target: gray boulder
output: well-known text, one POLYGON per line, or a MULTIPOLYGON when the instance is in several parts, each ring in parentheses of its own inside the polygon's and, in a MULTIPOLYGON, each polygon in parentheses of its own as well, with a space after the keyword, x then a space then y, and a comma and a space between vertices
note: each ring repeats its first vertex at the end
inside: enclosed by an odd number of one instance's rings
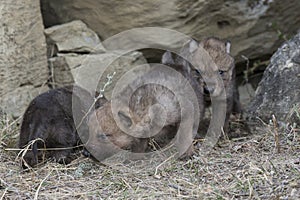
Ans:
POLYGON ((225 38, 231 40, 233 45, 232 52, 237 61, 243 60, 240 55, 244 55, 251 59, 259 58, 265 55, 271 55, 279 46, 287 35, 294 35, 300 26, 300 4, 298 0, 263 0, 259 1, 255 0, 230 0, 226 1, 220 0, 209 0, 205 1, 193 0, 157 0, 153 1, 145 0, 141 0, 137 2, 113 0, 109 1, 105 0, 84 1, 80 0, 41 0, 43 17, 45 26, 47 27, 72 21, 78 19, 82 20, 104 40, 123 31, 139 27, 160 27, 173 29, 194 37, 199 40, 205 37, 214 35, 221 38, 225 38))
MULTIPOLYGON (((112 82, 105 90, 104 96, 108 99, 110 99, 113 89, 117 81, 128 71, 139 65, 142 65, 146 63, 146 61, 140 52, 132 52, 128 54, 121 56, 119 54, 111 52, 112 53, 96 54, 83 55, 73 54, 58 54, 58 57, 54 57, 49 59, 49 65, 52 70, 53 74, 52 78, 54 86, 58 87, 69 84, 75 82, 75 83, 91 92, 98 91, 103 88, 104 85, 107 81, 107 75, 112 75, 115 71, 115 75, 113 77, 112 82)), ((140 71, 134 70, 138 73, 140 71)))
POLYGON ((45 36, 43 35, 44 28, 40 11, 40 0, 20 0, 16 1, 10 0, 6 0, 5 3, 1 3, 0 8, 1 15, 0 48, 0 110, 14 117, 19 117, 25 110, 30 101, 38 94, 48 89, 46 86, 49 73, 47 65, 46 48, 45 36))
POLYGON ((270 120, 274 114, 278 121, 291 123, 297 121, 299 126, 300 116, 300 32, 294 38, 284 43, 272 57, 269 65, 266 69, 257 89, 255 97, 248 108, 248 118, 253 119, 259 117, 264 120, 270 120))
POLYGON ((48 86, 47 85, 35 88, 33 85, 27 85, 25 86, 19 87, 10 92, 6 93, 1 99, 4 103, 1 105, 3 109, 7 114, 12 116, 16 118, 22 115, 27 107, 31 101, 33 99, 40 94, 49 90, 48 86))
POLYGON ((139 65, 147 63, 142 54, 142 53, 134 51, 124 55, 120 54, 121 52, 106 51, 96 33, 91 30, 82 21, 74 21, 72 22, 52 27, 45 30, 46 38, 47 36, 48 50, 50 47, 50 56, 55 56, 49 58, 48 61, 51 77, 51 85, 55 88, 69 85, 75 83, 80 86, 91 92, 102 89, 107 81, 107 75, 115 74, 110 85, 105 88, 104 96, 108 99, 110 99, 112 91, 117 81, 128 71, 139 65))
POLYGON ((55 50, 56 51, 61 52, 87 53, 95 52, 99 53, 106 52, 100 41, 99 37, 95 32, 88 28, 86 24, 79 20, 70 22, 60 25, 55 26, 45 29, 45 34, 47 39, 48 49, 48 55, 52 56, 56 54, 55 50))

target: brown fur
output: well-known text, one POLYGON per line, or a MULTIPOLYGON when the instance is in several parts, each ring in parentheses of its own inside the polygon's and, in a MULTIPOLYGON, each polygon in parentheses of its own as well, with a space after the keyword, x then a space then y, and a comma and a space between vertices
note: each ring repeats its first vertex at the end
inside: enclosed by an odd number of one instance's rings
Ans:
POLYGON ((191 66, 182 56, 186 57, 187 58, 192 51, 193 51, 191 46, 187 45, 186 47, 181 50, 181 55, 181 56, 177 55, 175 55, 168 51, 163 54, 162 60, 162 64, 166 65, 174 69, 182 74, 190 84, 192 87, 197 97, 200 114, 200 122, 204 116, 204 101, 203 88, 203 84, 202 79, 199 79, 199 76, 195 69, 191 67, 191 66))
MULTIPOLYGON (((190 116, 181 116, 180 108, 177 96, 170 90, 163 86, 159 85, 166 81, 170 78, 177 81, 178 86, 187 84, 178 82, 181 79, 174 77, 170 77, 152 69, 144 74, 146 76, 137 77, 136 81, 145 83, 148 77, 156 77, 160 83, 156 84, 143 84, 135 90, 134 87, 135 81, 123 89, 117 97, 110 102, 105 104, 102 108, 96 110, 89 122, 90 134, 90 138, 87 144, 87 147, 97 159, 102 160, 112 155, 121 149, 125 149, 141 153, 146 151, 148 141, 153 131, 148 132, 148 130, 155 130, 156 125, 164 120, 161 115, 157 113, 159 109, 159 105, 165 109, 166 118, 162 128, 155 137, 163 138, 163 136, 167 138, 174 133, 172 127, 178 127, 181 122, 183 124, 182 128, 186 131, 176 137, 176 144, 181 155, 185 153, 181 158, 191 156, 193 151, 192 140, 193 136, 196 132, 196 128, 193 124, 193 120, 189 120, 190 116), (116 116, 113 115, 111 106, 116 101, 116 116), (126 104, 126 100, 131 93, 129 105, 126 104), (118 125, 115 120, 120 123, 118 125)), ((189 105, 187 109, 191 109, 186 112, 190 115, 196 105, 194 99, 187 99, 189 105)), ((184 91, 179 88, 178 91, 184 91)))
POLYGON ((98 109, 93 113, 91 115, 89 122, 90 137, 86 145, 87 150, 92 154, 94 158, 101 160, 109 157, 116 153, 121 149, 126 150, 131 150, 132 152, 139 153, 145 152, 147 141, 142 139, 136 138, 126 134, 119 129, 113 117, 111 106, 111 102, 107 102, 104 106, 98 109))
MULTIPOLYGON (((242 110, 239 98, 239 94, 237 89, 235 77, 236 78, 234 59, 229 53, 226 49, 226 45, 231 45, 227 43, 229 42, 225 42, 217 38, 208 38, 201 41, 200 46, 204 48, 209 54, 218 67, 221 78, 222 78, 226 94, 226 115, 224 127, 224 131, 228 133, 229 129, 229 119, 231 114, 241 114, 242 110)), ((210 92, 213 92, 217 88, 210 88, 205 84, 204 90, 206 106, 207 108, 211 102, 210 96, 210 92)))
MULTIPOLYGON (((163 56, 162 63, 167 65, 175 69, 184 75, 189 81, 193 87, 194 90, 197 94, 198 100, 200 106, 201 116, 205 115, 204 114, 204 107, 209 107, 211 103, 211 93, 219 93, 222 89, 219 85, 215 83, 212 72, 217 70, 213 68, 209 69, 210 65, 200 65, 200 70, 196 69, 190 63, 186 61, 187 58, 191 60, 195 65, 198 62, 192 58, 194 54, 201 53, 201 56, 209 55, 214 63, 215 63, 218 69, 223 82, 226 93, 226 107, 227 105, 226 117, 224 127, 225 132, 228 132, 229 120, 231 113, 238 114, 242 113, 241 105, 239 99, 239 94, 236 86, 235 75, 235 69, 234 60, 227 51, 226 46, 230 43, 227 43, 217 38, 210 37, 212 38, 203 39, 200 43, 195 40, 190 41, 184 45, 180 52, 181 56, 177 55, 173 55, 169 52, 166 52, 163 56), (200 46, 202 48, 208 53, 205 55, 202 51, 198 51, 200 46), (205 82, 202 76, 206 77, 205 82), (202 99, 204 95, 204 104, 202 99)), ((201 123, 200 128, 204 129, 201 123)))

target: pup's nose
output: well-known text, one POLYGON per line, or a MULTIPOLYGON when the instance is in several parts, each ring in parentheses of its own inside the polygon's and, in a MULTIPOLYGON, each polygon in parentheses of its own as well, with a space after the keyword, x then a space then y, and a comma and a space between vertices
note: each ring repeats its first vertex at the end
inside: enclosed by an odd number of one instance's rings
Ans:
POLYGON ((103 133, 98 133, 97 136, 98 139, 102 140, 106 140, 107 139, 107 135, 103 133))
POLYGON ((206 85, 204 88, 204 93, 207 94, 212 94, 214 92, 215 88, 214 87, 210 87, 206 85))

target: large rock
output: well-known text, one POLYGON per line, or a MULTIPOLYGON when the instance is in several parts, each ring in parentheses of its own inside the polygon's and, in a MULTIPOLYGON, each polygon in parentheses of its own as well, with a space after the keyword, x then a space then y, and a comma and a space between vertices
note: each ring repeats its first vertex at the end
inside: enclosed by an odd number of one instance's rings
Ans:
POLYGON ((137 2, 113 0, 110 1, 104 0, 42 0, 42 9, 45 26, 50 26, 67 22, 77 19, 84 21, 88 26, 99 34, 102 39, 106 39, 113 35, 126 30, 139 27, 149 27, 153 26, 158 27, 170 28, 200 39, 204 37, 213 35, 230 39, 233 45, 233 55, 236 56, 237 61, 241 60, 241 55, 254 59, 266 55, 271 55, 279 46, 287 35, 294 35, 300 26, 300 4, 298 0, 288 0, 284 1, 280 0, 245 0, 241 1, 233 0, 226 1, 220 0, 210 0, 206 1, 192 0, 142 0, 137 2))
POLYGON ((300 122, 300 110, 300 32, 295 37, 282 45, 272 57, 270 65, 266 69, 262 79, 256 91, 256 95, 248 108, 248 114, 250 118, 254 119, 257 117, 267 121, 273 116, 274 114, 278 121, 287 122, 300 122))
POLYGON ((1 23, 0 34, 0 110, 2 110, 8 114, 17 117, 22 114, 31 100, 39 93, 49 89, 44 86, 47 82, 49 73, 47 65, 46 48, 46 44, 44 34, 43 35, 44 28, 40 11, 40 0, 21 0, 15 1, 11 0, 7 0, 1 3, 0 8, 1 23))
MULTIPOLYGON (((107 75, 111 75, 115 74, 110 85, 105 88, 104 96, 108 99, 110 99, 112 91, 117 81, 128 71, 139 65, 142 65, 146 63, 146 61, 140 52, 132 52, 128 54, 121 56, 119 54, 111 52, 112 53, 96 54, 83 55, 73 54, 58 54, 58 57, 54 57, 49 59, 49 64, 52 69, 53 75, 53 84, 56 86, 60 86, 67 85, 74 82, 84 88, 91 92, 94 92, 96 88, 97 90, 102 89, 104 85, 107 81, 107 75)), ((134 70, 138 73, 140 71, 134 70)))
POLYGON ((45 34, 47 39, 47 43, 49 48, 50 55, 52 56, 57 53, 52 51, 58 50, 58 52, 91 53, 91 52, 96 53, 100 53, 105 52, 105 50, 101 43, 99 38, 97 34, 86 26, 82 21, 76 20, 65 24, 54 26, 50 28, 45 29, 45 34))
POLYGON ((7 113, 12 116, 15 117, 21 116, 24 112, 30 101, 40 94, 50 89, 46 86, 47 85, 36 88, 32 85, 24 85, 26 86, 19 87, 10 92, 6 93, 1 100, 4 102, 3 106, 5 113, 7 113))
MULTIPOLYGON (((51 53, 47 55, 51 56, 55 56, 48 59, 51 77, 51 83, 52 87, 59 87, 75 83, 80 86, 91 92, 98 91, 103 88, 107 80, 107 75, 113 75, 112 83, 105 88, 104 96, 108 99, 110 99, 112 91, 117 81, 128 71, 139 65, 147 63, 142 54, 142 53, 134 51, 123 55, 116 51, 106 51, 96 33, 90 29, 81 21, 77 21, 51 27, 45 30, 48 45, 51 53)), ((116 46, 114 42, 113 46, 116 46)))

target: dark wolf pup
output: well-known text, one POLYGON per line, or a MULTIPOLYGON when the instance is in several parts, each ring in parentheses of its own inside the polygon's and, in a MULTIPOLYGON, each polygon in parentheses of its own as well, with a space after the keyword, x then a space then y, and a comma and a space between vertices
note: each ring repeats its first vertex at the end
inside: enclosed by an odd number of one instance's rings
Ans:
MULTIPOLYGON (((81 144, 81 139, 88 136, 79 137, 74 120, 75 116, 79 125, 80 124, 79 128, 81 133, 88 133, 88 128, 84 117, 93 104, 94 98, 85 90, 77 86, 67 86, 61 88, 53 89, 41 94, 34 99, 32 101, 25 112, 21 126, 19 142, 19 148, 23 148, 32 141, 32 149, 29 149, 25 154, 23 158, 28 165, 32 167, 36 166, 45 154, 45 158, 52 158, 59 163, 69 164, 74 158, 72 154, 78 145, 81 144), (41 151, 37 150, 45 147, 53 150, 41 151), (82 119, 82 124, 78 122, 82 119), (77 114, 73 113, 74 110, 77 114), (53 148, 58 148, 54 150, 53 148)), ((96 108, 100 106, 99 101, 95 104, 96 108)), ((22 162, 23 167, 26 168, 26 164, 22 162)))

